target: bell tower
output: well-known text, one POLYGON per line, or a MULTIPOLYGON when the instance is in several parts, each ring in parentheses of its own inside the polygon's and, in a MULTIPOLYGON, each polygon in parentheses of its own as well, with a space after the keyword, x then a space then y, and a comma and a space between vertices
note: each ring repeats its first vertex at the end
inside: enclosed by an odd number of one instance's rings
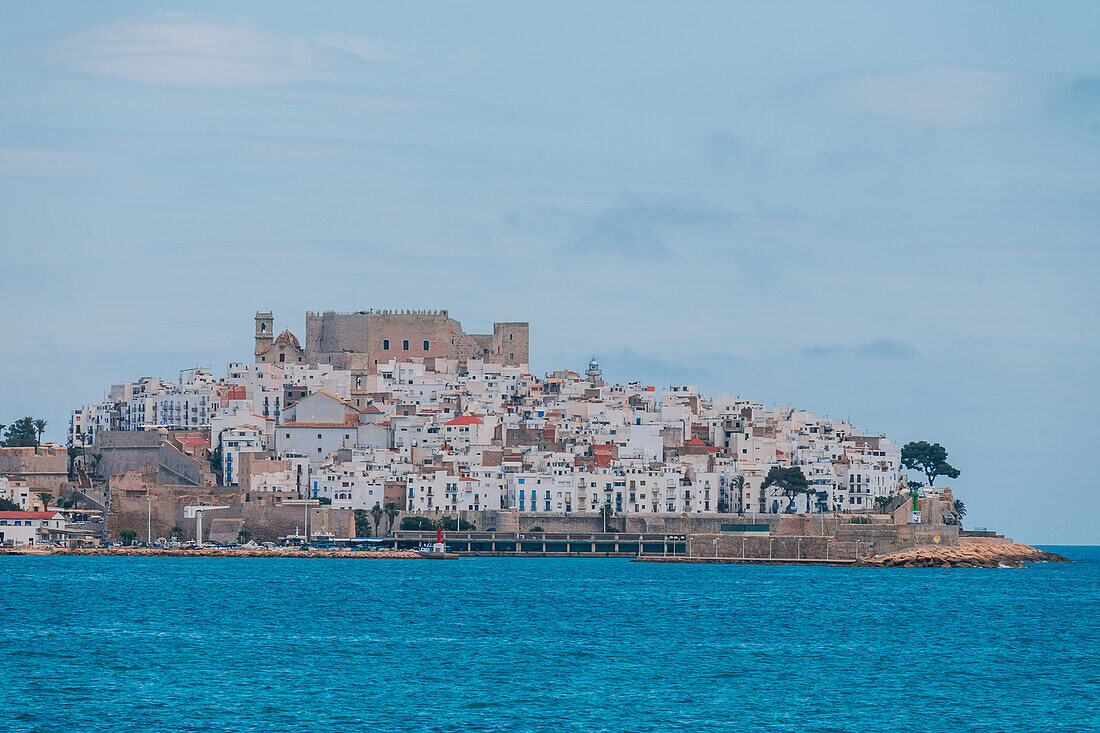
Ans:
POLYGON ((261 312, 257 311, 255 317, 255 362, 260 363, 267 360, 266 353, 270 348, 273 342, 274 337, 273 332, 273 314, 270 312, 261 312))

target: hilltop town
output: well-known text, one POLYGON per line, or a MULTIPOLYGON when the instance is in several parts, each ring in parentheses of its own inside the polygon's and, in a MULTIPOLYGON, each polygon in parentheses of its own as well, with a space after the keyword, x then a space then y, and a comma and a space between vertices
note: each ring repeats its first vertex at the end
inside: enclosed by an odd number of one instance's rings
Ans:
POLYGON ((34 534, 56 541, 94 536, 236 541, 380 536, 441 526, 469 532, 711 533, 761 539, 787 535, 853 543, 837 535, 841 517, 846 530, 881 533, 863 540, 868 549, 884 537, 895 543, 954 542, 960 518, 950 491, 908 482, 897 443, 839 420, 789 406, 767 406, 741 397, 702 394, 691 384, 606 383, 596 357, 582 373, 565 369, 536 377, 528 369, 529 327, 525 322, 495 323, 492 334, 468 334, 446 311, 374 311, 307 313, 304 344, 289 330, 276 331, 273 313, 256 313, 253 361, 229 363, 224 373, 188 368, 174 382, 150 377, 111 386, 103 399, 72 411, 67 444, 1 449, 0 490, 24 509, 64 508, 65 516, 39 516, 39 524, 57 523, 34 534))

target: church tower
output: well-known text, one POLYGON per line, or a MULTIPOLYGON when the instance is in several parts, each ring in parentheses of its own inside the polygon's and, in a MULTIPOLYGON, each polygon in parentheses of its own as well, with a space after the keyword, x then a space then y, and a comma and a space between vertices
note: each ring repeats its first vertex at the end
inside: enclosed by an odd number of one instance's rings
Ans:
POLYGON ((271 347, 274 339, 273 330, 273 314, 270 312, 256 312, 255 319, 255 362, 259 363, 267 360, 264 356, 271 347))

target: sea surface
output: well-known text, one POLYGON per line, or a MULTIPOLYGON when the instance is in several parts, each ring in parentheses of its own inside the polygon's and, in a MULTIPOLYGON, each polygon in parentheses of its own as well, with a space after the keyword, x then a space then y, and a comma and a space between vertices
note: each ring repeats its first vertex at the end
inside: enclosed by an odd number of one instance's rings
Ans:
POLYGON ((681 731, 1095 731, 1100 729, 1100 547, 1052 547, 1076 563, 1035 565, 1022 569, 874 569, 640 564, 618 559, 465 558, 453 562, 198 558, 0 557, 0 731, 681 731))

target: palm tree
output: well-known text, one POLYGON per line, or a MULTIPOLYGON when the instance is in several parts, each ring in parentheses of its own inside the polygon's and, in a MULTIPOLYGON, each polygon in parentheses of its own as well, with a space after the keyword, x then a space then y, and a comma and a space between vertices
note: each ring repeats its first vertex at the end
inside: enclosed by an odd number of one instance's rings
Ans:
POLYGON ((183 527, 178 523, 173 523, 169 530, 170 536, 177 538, 182 538, 184 531, 183 527))
POLYGON ((374 525, 376 537, 378 534, 378 530, 379 522, 384 513, 384 511, 377 501, 370 511, 370 512, 374 525))
POLYGON ((71 482, 74 478, 75 474, 75 465, 76 459, 80 454, 80 450, 71 444, 67 446, 68 465, 67 476, 71 482))
POLYGON ((964 502, 960 499, 954 499, 952 509, 957 522, 961 529, 962 525, 962 517, 965 516, 967 510, 964 502))
POLYGON ((103 458, 103 454, 99 452, 93 454, 92 459, 92 473, 95 477, 99 478, 98 470, 100 462, 103 458))
POLYGON ((34 429, 37 435, 36 448, 41 444, 41 439, 48 423, 46 420, 40 418, 33 421, 34 429))
POLYGON ((39 492, 37 496, 43 505, 43 509, 47 510, 51 502, 54 500, 54 496, 48 492, 39 492))
POLYGON ((395 502, 387 502, 384 507, 384 511, 388 519, 388 533, 392 533, 395 520, 399 513, 399 510, 395 502))
POLYGON ((739 473, 732 478, 730 482, 730 488, 738 493, 738 514, 744 514, 744 490, 746 483, 745 475, 739 473))

